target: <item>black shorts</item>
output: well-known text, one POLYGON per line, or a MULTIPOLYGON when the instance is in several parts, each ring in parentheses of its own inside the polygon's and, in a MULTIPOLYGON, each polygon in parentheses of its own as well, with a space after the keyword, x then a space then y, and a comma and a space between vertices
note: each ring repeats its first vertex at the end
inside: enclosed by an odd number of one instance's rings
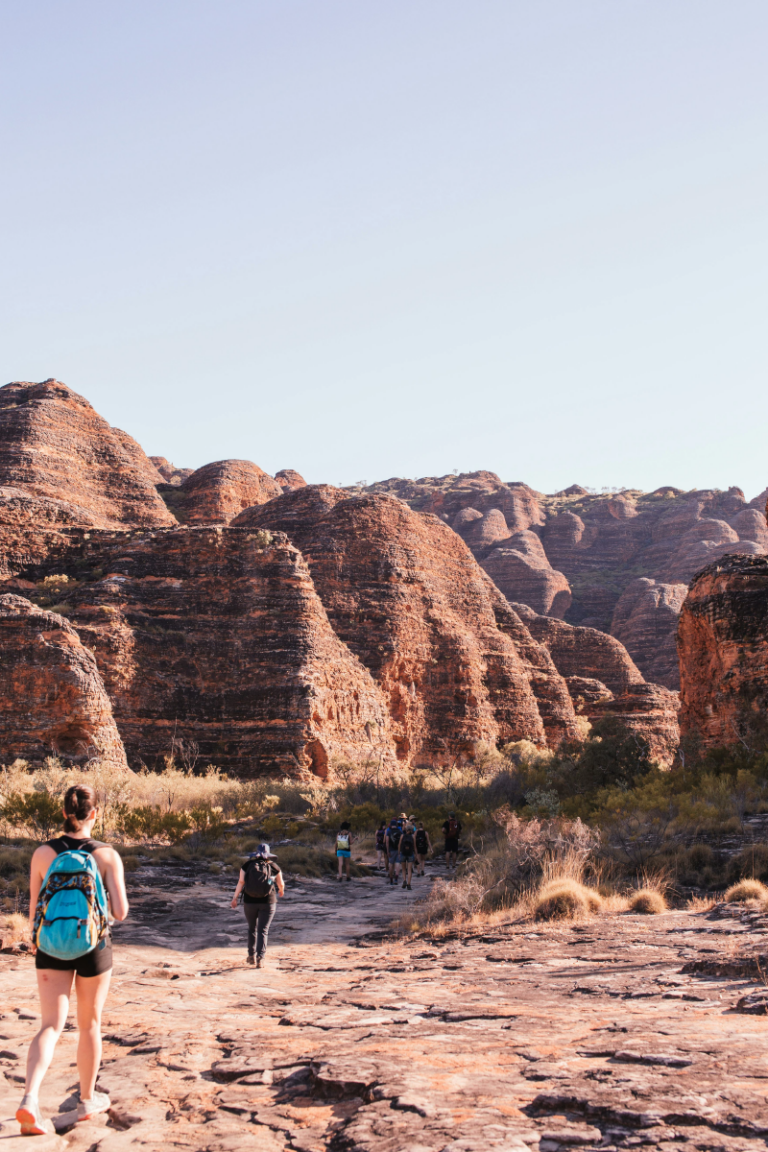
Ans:
POLYGON ((36 969, 66 971, 74 971, 77 976, 88 978, 98 976, 110 970, 113 966, 113 957, 111 936, 107 935, 96 948, 76 960, 63 960, 49 955, 40 950, 36 952, 35 963, 36 969))
POLYGON ((458 853, 459 849, 459 842, 458 838, 445 838, 445 850, 446 854, 451 853, 458 853))

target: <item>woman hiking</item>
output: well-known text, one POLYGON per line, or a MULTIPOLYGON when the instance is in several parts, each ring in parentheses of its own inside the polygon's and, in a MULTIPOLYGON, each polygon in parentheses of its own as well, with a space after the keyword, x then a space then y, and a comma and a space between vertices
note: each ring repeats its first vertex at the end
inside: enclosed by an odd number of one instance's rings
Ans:
POLYGON ((350 869, 352 838, 349 822, 345 821, 341 825, 337 834, 336 849, 336 853, 338 861, 338 874, 337 878, 340 883, 343 879, 342 872, 344 866, 346 869, 346 880, 350 882, 350 869))
POLYGON ((110 983, 113 960, 108 916, 117 921, 125 920, 128 910, 122 861, 115 849, 90 837, 98 812, 95 791, 88 785, 75 785, 67 790, 64 801, 64 835, 37 847, 30 864, 30 917, 41 1010, 41 1027, 31 1043, 27 1060, 25 1094, 16 1114, 23 1135, 51 1134, 53 1125, 42 1118, 38 1100, 39 1090, 67 1018, 73 980, 77 996, 78 1047, 76 1056, 80 1085, 77 1122, 88 1120, 111 1107, 108 1095, 95 1090, 102 1052, 101 1018, 110 983), (57 952, 69 953, 69 959, 47 953, 41 945, 45 942, 57 952), (82 954, 82 947, 93 938, 95 945, 82 954))
POLYGON ((256 851, 241 868, 231 907, 236 908, 239 896, 243 891, 243 909, 248 926, 247 963, 261 969, 267 947, 269 929, 276 910, 278 895, 282 897, 285 891, 282 873, 271 853, 269 844, 261 842, 256 851))

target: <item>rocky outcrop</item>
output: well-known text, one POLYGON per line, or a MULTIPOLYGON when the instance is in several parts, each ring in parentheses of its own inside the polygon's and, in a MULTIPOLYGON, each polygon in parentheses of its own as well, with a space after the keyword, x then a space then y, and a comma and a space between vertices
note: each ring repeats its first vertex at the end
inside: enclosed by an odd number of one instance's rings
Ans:
POLYGON ((614 694, 622 694, 632 685, 643 683, 643 677, 624 647, 618 640, 596 629, 573 626, 559 620, 537 614, 525 605, 513 604, 515 608, 536 640, 547 648, 559 672, 565 677, 587 677, 600 681, 614 694))
POLYGON ((306 482, 302 476, 296 471, 292 469, 284 469, 277 472, 274 478, 281 488, 282 492, 292 491, 306 486, 306 482))
POLYGON ((23 597, 7 594, 0 596, 0 763, 9 763, 17 758, 35 762, 53 754, 78 763, 95 757, 118 768, 126 768, 125 754, 113 716, 112 709, 93 655, 83 644, 75 630, 62 615, 42 610, 23 597))
POLYGON ((626 691, 609 699, 600 699, 587 703, 584 713, 593 721, 607 715, 614 715, 625 727, 648 740, 651 758, 664 767, 670 767, 674 761, 680 744, 679 703, 678 693, 656 684, 636 683, 629 686, 626 691))
POLYGON ((82 509, 65 501, 38 496, 18 488, 0 487, 0 581, 15 576, 29 567, 40 565, 54 550, 66 550, 69 546, 69 538, 65 532, 67 528, 84 525, 93 527, 93 518, 82 509))
POLYGON ((164 457, 158 456, 150 456, 149 459, 159 473, 163 483, 179 486, 186 479, 193 474, 194 469, 190 468, 178 468, 164 457))
MULTIPOLYGON (((85 399, 60 382, 49 380, 41 383, 12 383, 0 388, 0 486, 20 489, 32 496, 66 503, 81 510, 81 523, 110 527, 125 524, 163 526, 176 523, 154 487, 162 478, 136 442, 101 418, 85 399)), ((6 519, 0 506, 0 524, 6 519)))
POLYGON ((739 488, 686 492, 666 486, 649 493, 630 491, 597 494, 575 484, 549 497, 518 483, 504 483, 495 473, 479 472, 457 476, 427 477, 414 481, 392 479, 372 486, 368 491, 394 493, 416 510, 434 512, 458 532, 507 597, 527 604, 539 613, 563 617, 570 623, 611 632, 614 619, 645 677, 676 686, 673 651, 677 593, 664 591, 663 586, 686 585, 698 570, 719 557, 732 554, 757 555, 768 551, 768 529, 762 514, 765 494, 748 503, 739 488), (636 581, 641 577, 662 591, 637 596, 636 581), (632 585, 628 601, 619 602, 632 585), (659 640, 656 648, 650 642, 651 634, 659 640))
POLYGON ((222 460, 203 466, 185 479, 180 486, 169 491, 167 487, 161 488, 161 492, 180 522, 198 525, 228 524, 239 513, 250 506, 262 504, 282 494, 283 489, 279 483, 252 462, 240 460, 222 460))
POLYGON ((73 539, 69 563, 80 579, 73 591, 64 595, 64 608, 98 663, 131 766, 159 764, 177 738, 198 746, 201 764, 212 763, 243 778, 269 773, 326 776, 335 758, 374 759, 385 765, 394 758, 386 703, 370 675, 333 632, 301 555, 284 537, 238 529, 180 528, 159 533, 115 535, 97 533, 73 539))
POLYGON ((643 577, 628 584, 618 601, 612 618, 611 632, 625 647, 639 667, 643 669, 649 680, 672 689, 679 689, 679 674, 676 641, 677 620, 688 589, 686 584, 667 584, 643 577))
POLYGON ((567 690, 545 649, 538 645, 455 533, 433 515, 413 512, 402 500, 386 495, 350 497, 345 491, 324 486, 309 486, 241 514, 233 523, 254 529, 284 531, 306 557, 316 588, 336 633, 370 670, 387 699, 400 760, 416 764, 451 760, 458 755, 471 755, 478 742, 506 742, 523 736, 538 743, 574 732, 575 718, 567 690))
POLYGON ((566 576, 551 567, 539 538, 534 532, 527 530, 512 535, 504 546, 493 548, 481 562, 484 569, 508 600, 521 602, 530 606, 535 612, 557 618, 564 618, 571 603, 571 592, 566 576))
POLYGON ((671 765, 679 745, 678 694, 655 684, 647 684, 626 650, 618 640, 596 629, 575 626, 535 613, 524 605, 517 604, 513 606, 534 638, 548 650, 557 669, 565 679, 577 712, 593 721, 611 713, 627 727, 647 739, 654 759, 664 766, 671 765))
POLYGON ((768 558, 737 555, 724 557, 700 572, 693 582, 682 608, 678 629, 681 693, 681 727, 683 736, 707 747, 745 742, 748 746, 752 743, 751 730, 764 727, 768 696, 768 558))

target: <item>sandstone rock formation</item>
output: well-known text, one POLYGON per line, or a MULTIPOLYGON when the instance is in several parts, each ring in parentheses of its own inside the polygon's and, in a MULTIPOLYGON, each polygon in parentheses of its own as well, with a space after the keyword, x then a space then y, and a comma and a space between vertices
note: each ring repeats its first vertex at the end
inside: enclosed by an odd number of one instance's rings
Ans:
POLYGON ((455 533, 433 515, 413 513, 403 501, 386 495, 350 497, 345 491, 324 486, 308 486, 240 514, 233 524, 285 532, 306 558, 316 587, 336 633, 370 670, 387 698, 400 759, 418 764, 472 753, 478 742, 505 742, 526 733, 532 741, 557 740, 574 731, 575 719, 567 689, 544 650, 534 640, 455 533))
POLYGON ((558 618, 564 618, 572 600, 570 587, 565 576, 551 567, 539 538, 534 532, 527 530, 512 535, 504 546, 493 548, 482 561, 482 566, 509 601, 519 601, 528 605, 536 612, 558 618))
MULTIPOLYGON (((49 380, 39 383, 12 383, 0 388, 0 486, 22 489, 32 496, 65 502, 82 510, 81 523, 108 527, 124 524, 162 526, 176 523, 154 487, 161 477, 135 441, 102 419, 85 399, 60 382, 49 380)), ((0 525, 5 520, 0 506, 0 525)))
POLYGON ((768 697, 768 558, 736 555, 722 558, 702 571, 692 583, 681 612, 678 631, 681 690, 681 729, 684 737, 701 741, 705 747, 751 742, 751 728, 764 726, 768 697))
POLYGON ((125 754, 113 716, 112 709, 93 655, 82 643, 76 631, 62 615, 41 610, 20 595, 0 594, 0 763, 9 763, 17 758, 38 761, 54 754, 77 762, 97 756, 104 762, 119 768, 126 768, 125 754))
POLYGON ((535 611, 611 633, 615 618, 618 638, 626 640, 644 676, 677 687, 673 647, 679 594, 662 586, 686 585, 698 570, 720 556, 737 553, 754 556, 768 551, 768 531, 763 514, 764 495, 747 504, 740 489, 685 492, 667 486, 648 494, 637 491, 597 494, 575 484, 553 496, 546 496, 516 482, 505 484, 494 473, 482 472, 409 481, 393 479, 371 486, 370 492, 393 492, 416 510, 435 512, 459 533, 507 597, 530 605, 535 611), (647 579, 660 591, 637 596, 637 579, 647 579), (631 585, 630 601, 619 602, 631 585), (659 640, 656 650, 650 642, 651 634, 659 640))
POLYGON ((611 714, 621 721, 622 725, 648 740, 651 757, 663 766, 670 767, 675 759, 680 744, 679 705, 678 693, 656 684, 636 683, 629 686, 626 691, 610 699, 603 698, 587 703, 584 712, 592 721, 611 714))
POLYGON ((283 490, 280 484, 255 464, 245 460, 222 460, 203 466, 189 476, 177 487, 162 486, 160 491, 180 522, 191 524, 227 524, 243 510, 253 505, 258 505, 281 495, 283 490))
POLYGON ((646 683, 624 647, 618 640, 596 629, 570 625, 562 621, 536 614, 527 605, 512 605, 535 639, 547 648, 558 671, 564 676, 577 711, 592 721, 608 714, 616 716, 625 726, 648 740, 653 758, 666 767, 671 765, 678 749, 680 736, 677 716, 679 703, 677 693, 655 684, 646 683))
POLYGON ((93 517, 81 508, 66 501, 37 496, 20 488, 0 486, 0 580, 15 576, 30 566, 39 565, 56 548, 67 550, 70 538, 63 531, 70 527, 93 524, 93 517))
POLYGON ((525 605, 512 604, 534 637, 548 649, 559 672, 566 677, 582 676, 599 680, 615 694, 625 693, 632 685, 644 683, 643 677, 624 647, 618 640, 596 629, 574 626, 547 616, 537 614, 525 605))
POLYGON ((688 589, 686 584, 665 584, 642 576, 629 583, 616 604, 611 625, 611 634, 621 641, 638 665, 644 669, 649 680, 672 689, 679 688, 679 675, 676 642, 677 619, 688 589))
POLYGON ((277 472, 274 477, 283 492, 290 491, 306 486, 306 482, 302 476, 296 471, 292 469, 284 469, 277 472))
POLYGON ((68 561, 81 580, 64 601, 74 626, 95 654, 132 767, 159 764, 176 737, 198 745, 201 764, 212 763, 243 778, 269 773, 325 776, 332 758, 393 760, 386 703, 370 675, 333 632, 301 555, 285 538, 241 529, 186 528, 148 534, 90 534, 73 541, 68 561))
POLYGON ((193 474, 194 469, 190 468, 178 468, 164 457, 160 456, 150 456, 149 459, 158 471, 163 482, 174 486, 178 486, 186 479, 193 474))

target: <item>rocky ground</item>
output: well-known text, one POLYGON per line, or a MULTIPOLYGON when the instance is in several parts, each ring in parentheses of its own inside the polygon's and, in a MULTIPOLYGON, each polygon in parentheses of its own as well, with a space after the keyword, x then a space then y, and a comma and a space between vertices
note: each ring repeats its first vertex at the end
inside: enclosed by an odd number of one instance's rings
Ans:
MULTIPOLYGON (((768 1135, 768 1078, 764 940, 768 923, 758 912, 722 906, 713 913, 672 912, 656 918, 616 914, 567 925, 519 924, 441 941, 387 942, 381 930, 417 893, 388 888, 380 878, 344 882, 300 880, 290 886, 275 923, 268 965, 260 971, 246 967, 242 913, 229 910, 223 884, 199 879, 189 865, 170 865, 133 874, 131 919, 116 930, 116 970, 105 1018, 106 1040, 100 1086, 110 1092, 114 1107, 100 1122, 70 1127, 67 1111, 76 1105, 75 1028, 67 1025, 41 1099, 55 1121, 59 1135, 37 1138, 39 1149, 110 1152, 131 1147, 154 1149, 428 1152, 488 1149, 551 1152, 571 1148, 749 1149, 763 1147, 768 1135)), ((0 1006, 0 1148, 10 1151, 22 1142, 12 1115, 22 1092, 24 1058, 39 1013, 30 956, 0 955, 3 994, 0 1006)))

